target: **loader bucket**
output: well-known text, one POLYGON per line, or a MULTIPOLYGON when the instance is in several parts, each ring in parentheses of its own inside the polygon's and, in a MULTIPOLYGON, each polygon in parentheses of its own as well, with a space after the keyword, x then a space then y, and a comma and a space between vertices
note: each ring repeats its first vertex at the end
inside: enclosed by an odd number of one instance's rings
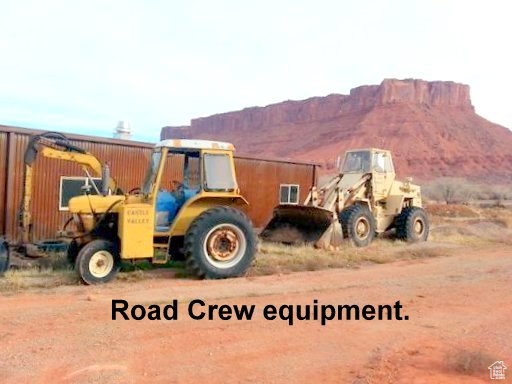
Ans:
POLYGON ((263 230, 260 235, 263 240, 288 244, 313 243, 316 247, 321 248, 330 249, 338 247, 341 243, 343 238, 342 233, 341 226, 332 211, 317 207, 300 205, 291 205, 287 204, 277 206, 274 210, 272 218, 263 230))

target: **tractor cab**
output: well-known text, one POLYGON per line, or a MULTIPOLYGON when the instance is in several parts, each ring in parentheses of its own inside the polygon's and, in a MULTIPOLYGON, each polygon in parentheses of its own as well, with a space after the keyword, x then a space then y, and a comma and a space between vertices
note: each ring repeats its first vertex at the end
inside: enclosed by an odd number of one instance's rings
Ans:
POLYGON ((234 193, 238 190, 233 163, 233 146, 229 143, 201 140, 164 140, 155 147, 141 192, 149 200, 155 201, 155 231, 159 233, 169 232, 172 223, 187 202, 199 195, 207 195, 211 193, 234 193))

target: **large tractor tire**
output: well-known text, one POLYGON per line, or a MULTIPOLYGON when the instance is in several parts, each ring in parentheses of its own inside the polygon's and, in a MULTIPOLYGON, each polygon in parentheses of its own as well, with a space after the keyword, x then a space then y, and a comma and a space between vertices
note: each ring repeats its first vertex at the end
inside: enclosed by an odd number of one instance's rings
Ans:
POLYGON ((0 275, 2 275, 9 269, 10 263, 10 257, 8 244, 1 239, 0 240, 0 275))
POLYGON ((238 210, 230 207, 217 207, 205 211, 192 222, 185 236, 184 247, 187 269, 191 274, 200 278, 216 279, 234 277, 244 274, 251 264, 255 253, 256 240, 251 223, 245 214, 238 210))
POLYGON ((81 279, 84 283, 89 285, 106 283, 112 280, 116 275, 120 269, 120 260, 117 246, 111 241, 102 239, 98 239, 90 242, 83 246, 79 252, 75 262, 75 268, 81 279))
POLYGON ((416 207, 408 207, 403 209, 400 215, 396 219, 395 228, 396 226, 396 238, 409 242, 418 242, 427 240, 429 233, 429 222, 427 214, 422 208, 416 207))
POLYGON ((374 217, 367 207, 360 205, 352 205, 343 210, 340 215, 340 220, 344 236, 348 237, 356 247, 367 247, 373 240, 375 236, 376 226, 374 217))

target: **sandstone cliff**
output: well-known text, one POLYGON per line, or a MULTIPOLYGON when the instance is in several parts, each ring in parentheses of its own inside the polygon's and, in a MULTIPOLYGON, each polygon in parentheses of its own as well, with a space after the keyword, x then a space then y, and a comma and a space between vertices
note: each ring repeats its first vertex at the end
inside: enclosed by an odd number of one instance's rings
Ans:
POLYGON ((491 176, 512 179, 512 132, 477 115, 471 102, 469 86, 452 82, 386 79, 379 85, 362 86, 352 89, 349 95, 334 94, 324 97, 315 97, 300 101, 288 101, 263 107, 254 107, 192 120, 190 127, 163 127, 161 138, 198 138, 230 141, 234 143, 239 153, 255 156, 266 156, 318 162, 324 165, 324 170, 331 170, 335 157, 346 149, 373 146, 391 149, 394 153, 395 165, 400 176, 411 175, 426 179, 441 176, 463 176, 477 178, 491 176))

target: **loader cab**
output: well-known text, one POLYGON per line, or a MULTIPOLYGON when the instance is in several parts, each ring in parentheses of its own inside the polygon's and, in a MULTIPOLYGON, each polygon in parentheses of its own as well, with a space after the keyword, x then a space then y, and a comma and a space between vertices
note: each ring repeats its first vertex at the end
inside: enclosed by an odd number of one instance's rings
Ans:
POLYGON ((374 193, 375 199, 379 200, 387 196, 395 177, 395 172, 390 151, 373 148, 368 149, 359 149, 346 152, 344 161, 340 171, 343 175, 342 185, 348 188, 353 185, 364 175, 370 173, 372 174, 372 186, 374 193))

